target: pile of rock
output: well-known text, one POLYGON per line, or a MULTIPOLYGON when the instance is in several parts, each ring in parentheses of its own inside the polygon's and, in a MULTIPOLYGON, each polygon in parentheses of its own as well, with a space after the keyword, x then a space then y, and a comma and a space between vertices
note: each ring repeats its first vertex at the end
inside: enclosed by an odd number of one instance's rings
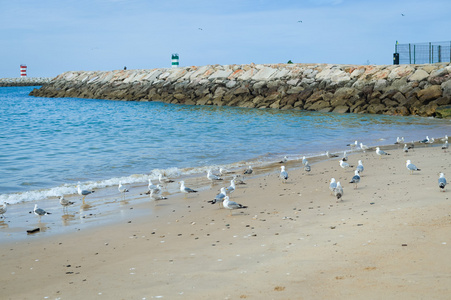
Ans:
POLYGON ((291 109, 346 113, 346 112, 403 115, 439 116, 441 110, 451 103, 451 64, 447 63, 422 65, 342 65, 320 64, 226 65, 214 65, 169 69, 65 72, 41 88, 33 90, 30 95, 49 97, 69 97, 145 101, 161 101, 169 103, 197 105, 221 105, 260 108, 291 109))
POLYGON ((50 82, 52 78, 46 77, 21 77, 17 78, 0 78, 0 87, 21 86, 40 86, 45 84, 50 83, 50 82))

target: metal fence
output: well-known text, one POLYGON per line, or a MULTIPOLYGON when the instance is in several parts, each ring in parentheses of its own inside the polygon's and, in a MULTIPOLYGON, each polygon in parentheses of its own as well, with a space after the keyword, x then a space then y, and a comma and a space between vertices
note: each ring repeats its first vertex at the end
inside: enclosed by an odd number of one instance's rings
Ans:
POLYGON ((436 42, 408 44, 395 44, 395 53, 399 53, 399 64, 427 64, 443 62, 451 62, 451 41, 446 42, 436 42))

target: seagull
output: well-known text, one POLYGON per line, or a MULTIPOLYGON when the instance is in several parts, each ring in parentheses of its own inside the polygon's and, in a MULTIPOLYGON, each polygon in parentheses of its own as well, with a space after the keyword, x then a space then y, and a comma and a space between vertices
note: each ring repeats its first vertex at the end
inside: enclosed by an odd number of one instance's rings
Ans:
POLYGON ((0 207, 0 216, 1 214, 2 218, 5 218, 4 215, 6 213, 7 209, 7 203, 4 202, 0 207))
POLYGON ((413 174, 413 171, 421 171, 421 169, 418 169, 415 165, 411 163, 411 160, 407 160, 406 163, 406 168, 411 172, 409 173, 413 174))
POLYGON ((363 165, 361 160, 358 161, 358 166, 356 168, 356 172, 357 170, 360 176, 360 173, 363 173, 364 169, 363 165))
POLYGON ((419 141, 421 143, 425 143, 429 142, 429 138, 430 137, 426 136, 426 139, 419 141))
POLYGON ((358 141, 357 140, 353 143, 348 144, 346 145, 351 147, 352 150, 352 148, 356 148, 358 144, 358 141))
POLYGON ((304 169, 306 172, 310 172, 311 170, 311 168, 308 162, 307 163, 304 167, 304 169))
POLYGON ((343 158, 342 156, 343 161, 347 161, 348 159, 347 153, 345 150, 343 153, 343 158))
POLYGON ((449 146, 447 139, 443 145, 442 145, 441 149, 445 150, 443 151, 446 152, 448 151, 446 150, 450 147, 449 146))
POLYGON ((151 190, 149 195, 150 199, 155 201, 160 200, 165 200, 169 198, 165 197, 164 197, 158 194, 160 193, 155 191, 156 190, 151 190))
POLYGON ((64 198, 64 196, 61 196, 59 200, 60 203, 63 207, 63 211, 69 206, 74 204, 75 202, 70 201, 64 198))
POLYGON ((337 202, 341 200, 342 202, 343 190, 343 189, 340 183, 341 182, 337 182, 337 185, 334 192, 337 199, 337 202))
POLYGON ((213 182, 214 181, 224 180, 222 178, 212 173, 211 169, 210 169, 208 170, 207 171, 207 178, 211 181, 213 182))
POLYGON ((369 148, 368 146, 363 144, 364 143, 360 143, 360 148, 363 152, 367 152, 365 151, 370 149, 369 148))
POLYGON ((424 143, 428 144, 433 144, 435 142, 434 138, 430 138, 427 142, 424 143))
POLYGON ((226 188, 226 192, 230 194, 231 194, 235 191, 236 187, 235 184, 235 180, 233 179, 229 182, 231 182, 230 186, 226 188))
POLYGON ((46 212, 46 211, 42 209, 37 207, 37 204, 35 204, 34 211, 33 209, 35 215, 39 216, 39 221, 40 221, 42 216, 47 215, 52 213, 46 212))
POLYGON ((216 195, 214 199, 207 202, 213 204, 217 203, 221 204, 227 195, 225 186, 220 189, 220 193, 216 195))
POLYGON ((302 164, 305 165, 309 162, 308 161, 304 155, 302 158, 302 164))
POLYGON ((401 13, 401 16, 405 16, 405 14, 401 13))
POLYGON ((241 175, 235 175, 234 174, 233 179, 237 185, 238 184, 242 185, 246 184, 241 178, 241 175), (240 178, 238 178, 239 176, 240 178))
POLYGON ((381 151, 379 147, 376 147, 376 154, 380 156, 381 158, 383 154, 384 155, 390 155, 390 154, 382 150, 381 151))
POLYGON ((444 142, 448 141, 448 137, 446 134, 445 137, 440 140, 443 142, 444 142))
POLYGON ((199 27, 198 30, 203 30, 203 29, 199 27))
MULTIPOLYGON (((223 207, 230 210, 239 209, 244 209, 248 207, 246 206, 244 206, 233 201, 231 201, 229 200, 229 196, 225 196, 223 202, 223 207)), ((230 217, 232 214, 231 212, 230 217)))
POLYGON ((350 183, 354 183, 355 185, 355 189, 357 189, 357 185, 360 181, 360 177, 359 172, 358 170, 355 170, 355 174, 352 178, 350 182, 350 183))
POLYGON ((120 180, 118 187, 118 191, 121 193, 121 197, 122 195, 125 199, 125 193, 128 192, 129 192, 129 190, 123 186, 122 185, 120 180))
POLYGON ((335 190, 337 186, 337 182, 336 182, 335 178, 331 178, 329 188, 331 191, 331 193, 335 193, 335 190))
POLYGON ((285 170, 285 166, 281 166, 280 169, 281 167, 281 171, 279 176, 282 180, 283 184, 284 183, 286 182, 288 178, 288 174, 285 170))
POLYGON ((299 20, 296 22, 301 23, 302 23, 302 20, 299 20))
POLYGON ((219 170, 220 174, 223 175, 229 174, 233 174, 235 172, 232 172, 226 169, 221 167, 219 170))
POLYGON ((285 157, 278 163, 284 163, 288 161, 288 157, 287 156, 283 156, 285 157))
POLYGON ((326 151, 326 155, 329 159, 330 158, 338 157, 338 155, 334 154, 332 154, 328 151, 326 151))
POLYGON ((403 151, 404 153, 408 153, 409 148, 406 143, 405 145, 404 143, 403 151))
POLYGON ((193 193, 197 193, 197 191, 187 187, 185 187, 184 181, 180 181, 179 184, 180 182, 180 191, 183 193, 185 193, 185 198, 186 196, 186 194, 193 193))
POLYGON ((79 181, 77 187, 78 193, 79 195, 84 197, 82 198, 83 204, 85 204, 85 197, 90 194, 94 193, 96 191, 86 190, 82 190, 80 186, 80 182, 79 181))
POLYGON ((253 170, 251 166, 249 164, 248 169, 247 169, 242 173, 248 175, 253 173, 253 170))
POLYGON ((440 176, 438 180, 439 187, 441 190, 441 191, 445 192, 445 187, 447 183, 447 182, 444 176, 444 173, 440 173, 440 176))
POLYGON ((344 169, 346 169, 350 167, 354 167, 349 165, 349 164, 344 161, 344 159, 341 159, 340 162, 340 166, 344 169))
POLYGON ((397 141, 393 144, 400 144, 404 143, 404 137, 399 138, 401 137, 397 137, 397 141))
POLYGON ((155 192, 153 193, 159 193, 161 191, 162 187, 160 184, 154 185, 151 180, 152 179, 149 179, 148 190, 149 188, 149 193, 153 191, 155 192))
POLYGON ((160 172, 159 177, 159 182, 163 184, 166 183, 170 183, 174 182, 174 181, 165 177, 163 177, 163 176, 160 172))

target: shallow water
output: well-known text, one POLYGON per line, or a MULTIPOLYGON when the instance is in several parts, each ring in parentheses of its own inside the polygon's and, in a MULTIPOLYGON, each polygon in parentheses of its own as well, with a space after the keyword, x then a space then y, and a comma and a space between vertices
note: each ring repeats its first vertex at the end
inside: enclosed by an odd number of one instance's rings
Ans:
POLYGON ((34 87, 2 87, 0 91, 0 114, 2 121, 0 125, 0 203, 21 204, 33 209, 34 203, 52 203, 51 207, 60 209, 56 199, 60 195, 75 195, 77 181, 86 189, 97 189, 97 199, 107 201, 119 196, 116 187, 118 183, 145 186, 149 178, 156 179, 160 172, 177 179, 202 174, 209 168, 242 169, 248 164, 257 165, 277 161, 286 155, 292 160, 302 157, 323 154, 325 150, 334 151, 345 150, 347 144, 357 140, 369 146, 394 143, 397 136, 404 136, 407 141, 423 139, 426 135, 440 137, 450 133, 450 121, 430 118, 343 114, 268 109, 262 110, 230 107, 174 105, 157 102, 131 102, 89 99, 63 98, 39 98, 27 96, 34 87))

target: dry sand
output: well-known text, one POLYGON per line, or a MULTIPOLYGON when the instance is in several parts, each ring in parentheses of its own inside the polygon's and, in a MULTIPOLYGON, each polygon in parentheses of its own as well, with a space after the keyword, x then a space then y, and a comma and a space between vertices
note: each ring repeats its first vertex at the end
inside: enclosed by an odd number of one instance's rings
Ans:
POLYGON ((348 182, 355 171, 341 169, 337 159, 313 163, 311 173, 307 174, 299 166, 299 162, 286 164, 289 175, 288 183, 284 184, 278 178, 278 165, 269 173, 249 179, 232 194, 232 200, 248 206, 246 210, 230 212, 206 202, 212 199, 222 185, 217 183, 210 189, 184 199, 183 195, 172 196, 165 202, 141 204, 133 209, 141 209, 156 205, 154 214, 115 224, 63 235, 44 236, 0 245, 1 263, 1 299, 256 299, 451 299, 451 189, 440 193, 437 181, 439 172, 444 172, 451 181, 450 156, 438 147, 416 148, 405 156, 400 149, 386 150, 393 155, 380 158, 374 152, 350 154, 349 163, 355 166, 360 158, 366 167, 357 190, 348 182), (341 181, 344 187, 343 201, 337 203, 328 188, 331 176, 341 181), (422 170, 411 176, 405 166, 405 159, 409 159, 422 170))

